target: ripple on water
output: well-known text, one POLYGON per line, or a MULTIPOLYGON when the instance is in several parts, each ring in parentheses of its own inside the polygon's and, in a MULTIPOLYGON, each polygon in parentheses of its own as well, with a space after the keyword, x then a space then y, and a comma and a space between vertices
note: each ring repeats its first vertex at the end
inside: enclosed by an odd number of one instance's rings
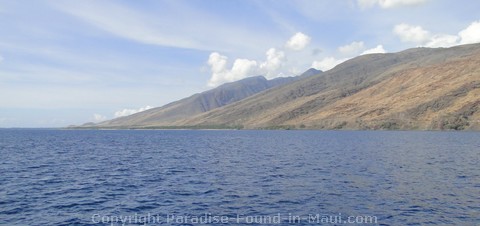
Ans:
POLYGON ((377 215, 379 225, 474 225, 480 221, 480 174, 478 170, 480 141, 478 133, 396 132, 308 131, 73 131, 50 130, 0 130, 0 225, 90 225, 93 213, 105 216, 143 214, 176 214, 201 215, 205 213, 233 217, 238 216, 288 214, 305 215, 312 214, 377 215))

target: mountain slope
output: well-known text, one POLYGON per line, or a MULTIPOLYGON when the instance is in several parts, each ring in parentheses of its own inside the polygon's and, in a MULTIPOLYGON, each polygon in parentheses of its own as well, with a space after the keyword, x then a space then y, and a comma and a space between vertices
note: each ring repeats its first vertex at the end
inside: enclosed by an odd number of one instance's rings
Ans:
POLYGON ((416 48, 393 54, 376 54, 361 56, 346 62, 327 72, 280 87, 263 92, 230 105, 225 106, 182 121, 179 125, 222 125, 231 126, 238 125, 248 128, 277 128, 286 127, 327 129, 479 129, 479 119, 480 44, 474 44, 443 49, 416 48))
POLYGON ((100 123, 94 126, 101 127, 135 127, 148 126, 152 124, 159 125, 169 125, 178 120, 194 116, 201 113, 236 102, 257 93, 274 87, 283 85, 307 76, 312 73, 318 73, 321 71, 313 70, 309 70, 309 74, 296 77, 285 77, 268 80, 261 76, 251 77, 238 81, 224 84, 218 87, 171 103, 161 107, 155 108, 129 116, 118 118, 100 123))
POLYGON ((98 124, 96 127, 111 128, 248 128, 253 129, 276 128, 339 129, 416 129, 424 130, 463 129, 480 130, 480 43, 446 48, 415 48, 396 53, 362 55, 343 63, 329 71, 320 73, 310 70, 303 75, 287 81, 279 80, 271 80, 280 84, 270 86, 265 84, 266 80, 258 77, 224 85, 212 90, 158 108, 98 124), (229 95, 230 90, 236 95, 229 95))

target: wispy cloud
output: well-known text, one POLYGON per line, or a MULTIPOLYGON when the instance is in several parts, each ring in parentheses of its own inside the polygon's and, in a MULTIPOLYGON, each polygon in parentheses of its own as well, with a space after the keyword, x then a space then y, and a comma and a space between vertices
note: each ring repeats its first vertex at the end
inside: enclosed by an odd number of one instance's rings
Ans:
POLYGON ((179 1, 170 1, 158 2, 161 12, 153 14, 146 10, 141 11, 119 2, 109 1, 90 1, 53 2, 54 6, 61 11, 73 16, 97 28, 113 35, 141 43, 154 45, 201 50, 209 50, 220 49, 226 51, 232 50, 234 46, 251 49, 255 46, 251 43, 266 42, 267 44, 269 35, 261 30, 254 33, 238 26, 233 26, 226 23, 212 15, 196 9, 179 1))
POLYGON ((188 48, 201 48, 201 45, 193 39, 183 36, 179 36, 166 31, 171 29, 171 27, 157 25, 152 21, 155 21, 153 17, 147 14, 137 12, 124 6, 112 2, 102 1, 86 1, 82 2, 54 3, 57 8, 82 20, 98 28, 118 36, 147 44, 161 45, 188 48))
POLYGON ((14 43, 2 42, 0 40, 0 48, 15 53, 15 54, 25 58, 36 59, 31 62, 26 61, 22 63, 28 64, 39 63, 37 59, 44 61, 54 62, 56 68, 58 65, 65 66, 69 66, 70 69, 75 68, 92 69, 98 72, 101 68, 111 70, 125 70, 129 65, 127 64, 133 60, 127 60, 123 57, 111 53, 107 53, 99 51, 94 54, 86 51, 82 51, 82 49, 78 49, 66 46, 61 46, 50 43, 45 43, 41 45, 25 42, 18 42, 14 43))
POLYGON ((357 0, 358 5, 362 8, 368 8, 372 7, 376 5, 380 6, 381 8, 388 9, 400 7, 409 6, 415 6, 423 4, 427 2, 429 0, 357 0))
POLYGON ((25 83, 48 84, 60 84, 64 85, 73 84, 78 84, 91 83, 99 80, 98 78, 88 73, 80 71, 74 71, 63 68, 57 67, 52 67, 47 65, 31 64, 24 63, 20 65, 23 67, 12 69, 5 69, 0 72, 0 81, 10 82, 15 83, 25 83))

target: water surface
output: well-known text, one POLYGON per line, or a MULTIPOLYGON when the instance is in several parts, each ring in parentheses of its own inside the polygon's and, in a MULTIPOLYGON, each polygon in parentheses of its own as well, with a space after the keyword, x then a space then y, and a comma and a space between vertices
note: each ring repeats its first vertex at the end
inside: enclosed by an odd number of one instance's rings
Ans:
POLYGON ((147 215, 163 217, 163 224, 168 216, 225 216, 231 219, 230 224, 245 223, 245 219, 235 223, 235 217, 281 216, 280 225, 294 223, 298 225, 316 224, 305 219, 298 222, 289 222, 288 216, 330 215, 342 216, 342 222, 348 216, 376 216, 378 225, 477 225, 480 221, 480 132, 404 132, 302 131, 173 131, 151 130, 142 131, 36 130, 0 130, 0 224, 9 225, 107 225, 115 220, 114 216, 138 216, 127 224, 141 223, 138 219, 147 215))

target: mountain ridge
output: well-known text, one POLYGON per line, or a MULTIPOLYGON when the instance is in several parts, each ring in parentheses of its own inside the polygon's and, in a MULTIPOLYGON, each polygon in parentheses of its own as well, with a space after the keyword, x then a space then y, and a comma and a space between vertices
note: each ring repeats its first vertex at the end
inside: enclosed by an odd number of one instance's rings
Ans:
MULTIPOLYGON (((151 121, 138 125, 117 125, 129 128, 226 128, 271 129, 291 128, 300 129, 393 129, 416 130, 444 130, 448 129, 463 130, 467 129, 476 130, 480 129, 480 44, 471 44, 445 48, 414 48, 395 53, 377 54, 368 54, 351 59, 328 71, 314 75, 300 77, 296 80, 289 81, 281 85, 266 89, 236 101, 193 115, 178 118, 173 121, 151 121)), ((139 112, 131 117, 138 117, 139 112)), ((99 128, 105 125, 99 124, 99 128)))
POLYGON ((274 87, 283 85, 298 79, 313 75, 322 71, 312 69, 301 75, 292 77, 281 77, 269 80, 262 76, 255 76, 242 79, 238 81, 226 83, 214 88, 170 103, 163 106, 154 108, 128 116, 118 118, 98 123, 94 125, 90 124, 84 124, 88 127, 114 127, 119 126, 123 127, 134 126, 144 126, 152 122, 158 123, 163 122, 168 123, 198 114, 233 103, 255 94, 274 87))

